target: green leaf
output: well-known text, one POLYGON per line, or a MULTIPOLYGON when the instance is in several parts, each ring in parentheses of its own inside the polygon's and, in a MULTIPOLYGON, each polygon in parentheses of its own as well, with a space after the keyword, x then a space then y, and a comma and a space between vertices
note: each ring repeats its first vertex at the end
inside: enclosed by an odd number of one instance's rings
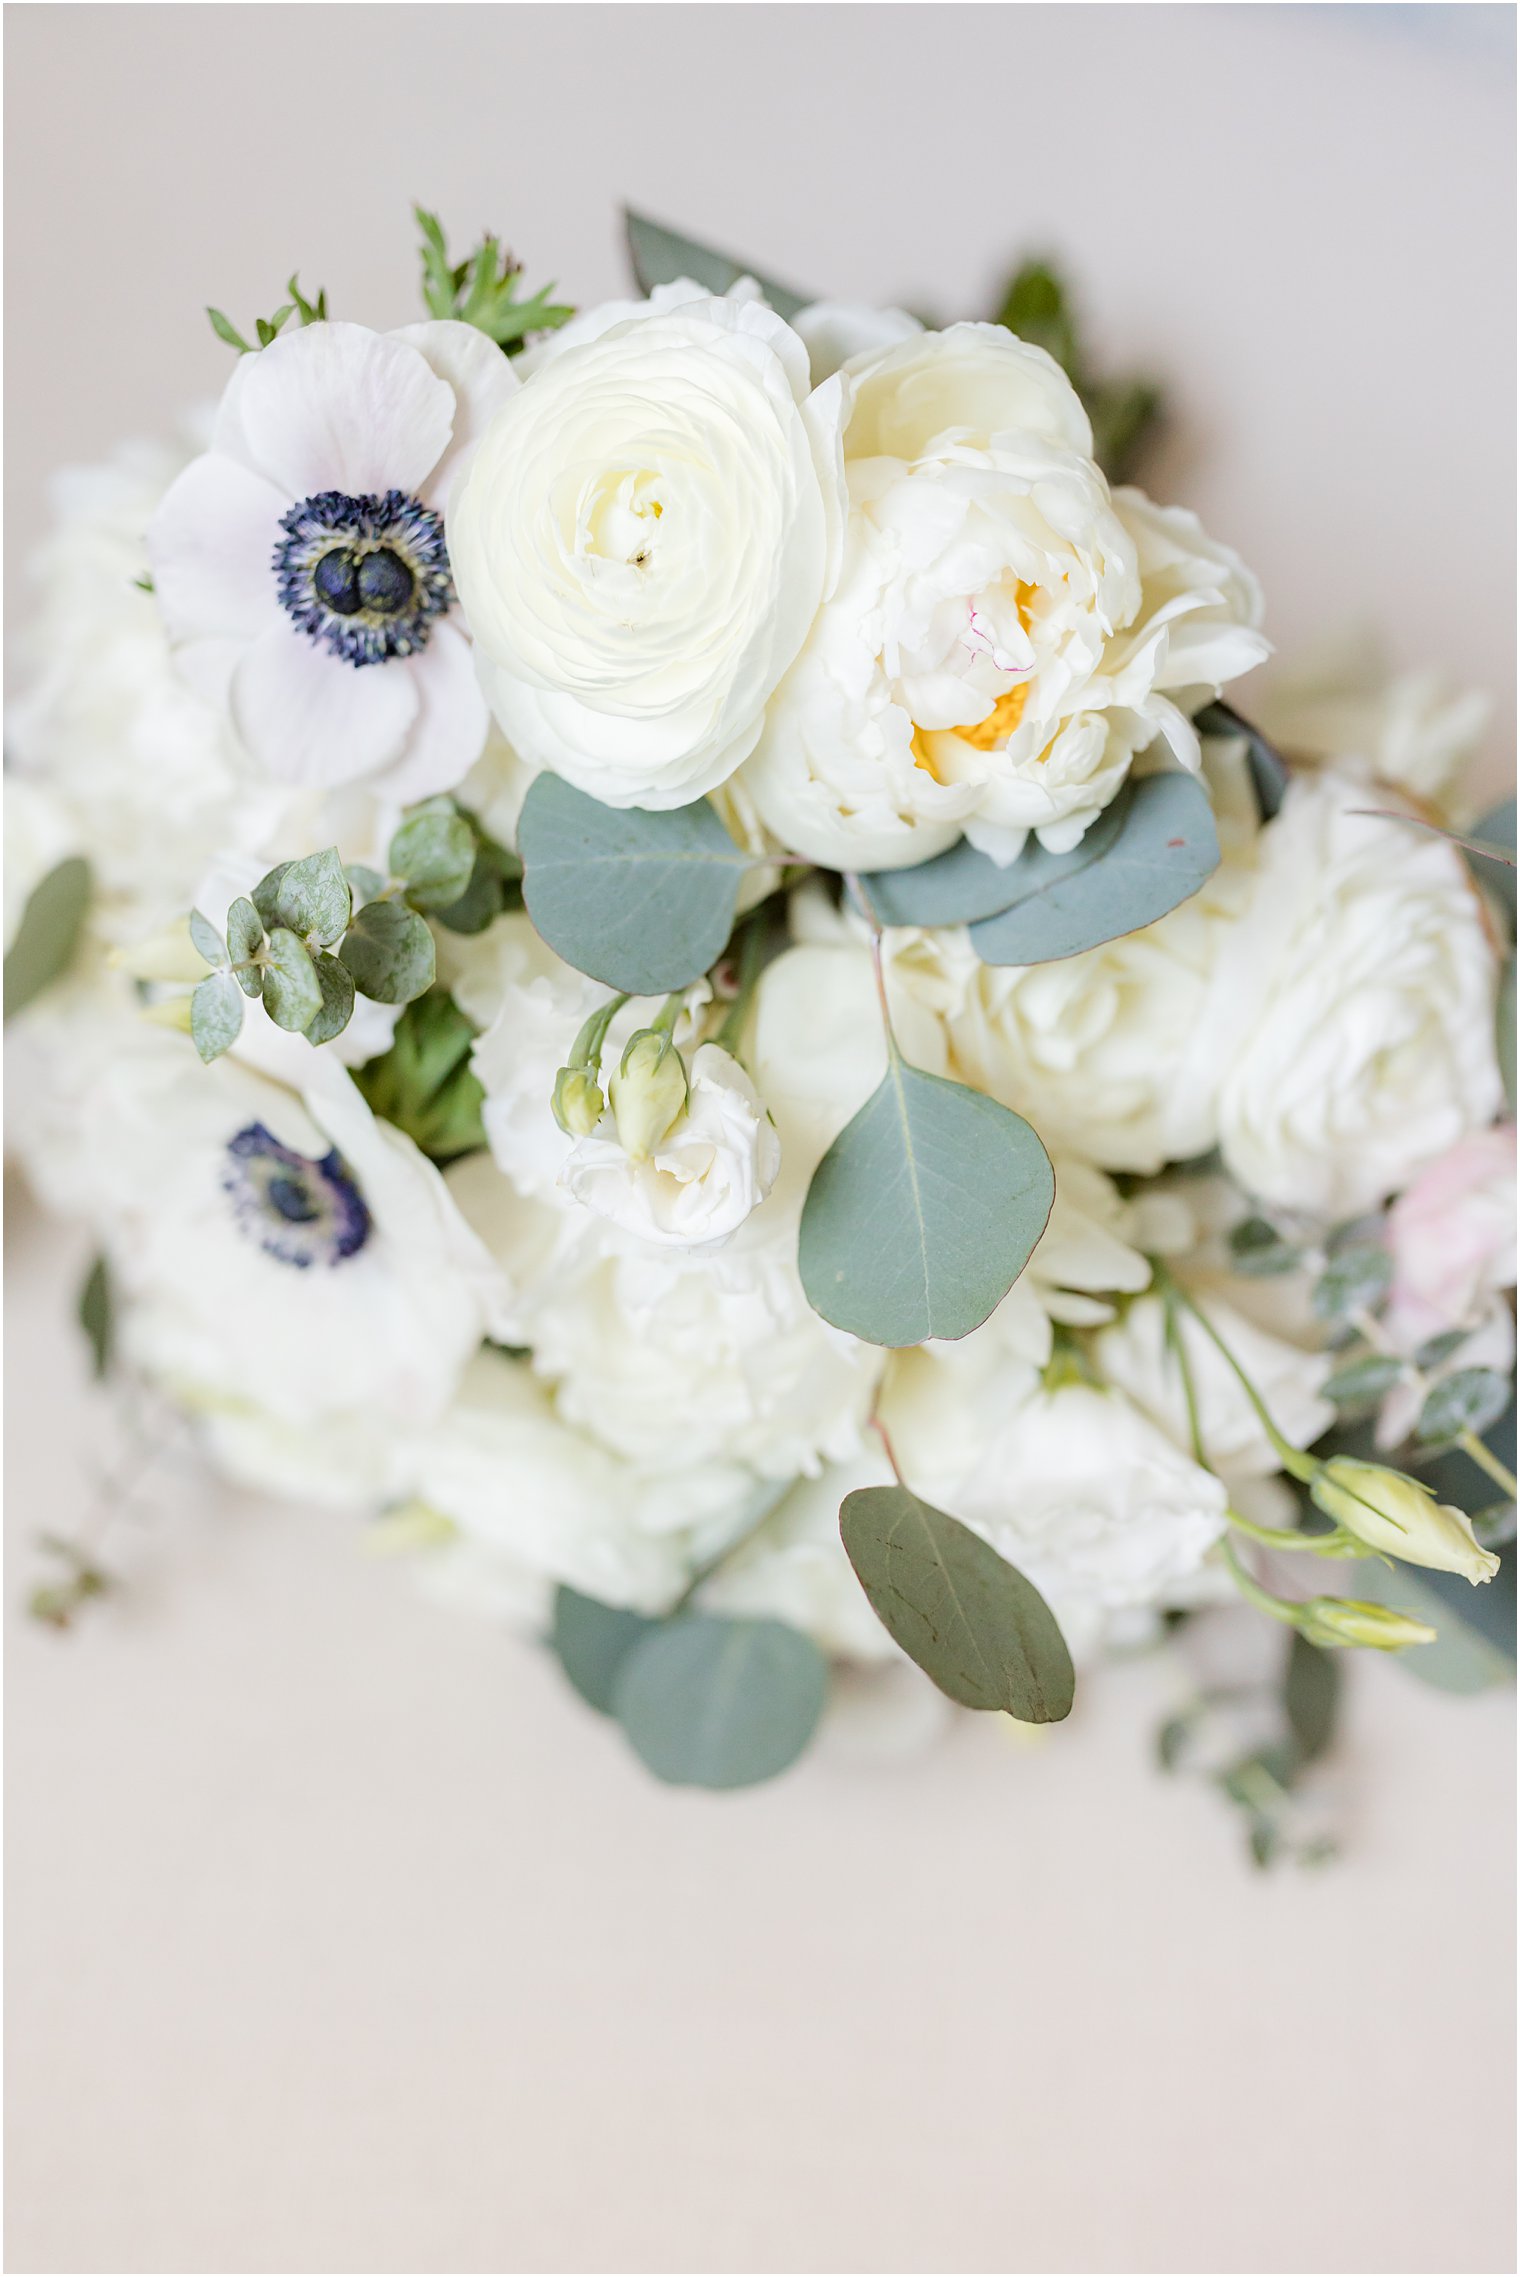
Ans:
POLYGON ((435 943, 425 920, 400 902, 380 900, 366 905, 358 912, 339 952, 360 991, 377 1002, 406 1003, 423 994, 434 982, 436 967, 435 943))
POLYGON ((1248 764, 1262 821, 1271 820, 1280 810, 1291 779, 1290 770, 1281 755, 1262 733, 1229 704, 1217 699, 1195 714, 1194 723, 1200 735, 1245 738, 1248 746, 1248 764))
POLYGON ((191 1034, 202 1062, 209 1063, 230 1048, 240 1034, 243 1015, 242 995, 229 972, 214 973, 196 986, 191 998, 191 1034))
POLYGON ((1195 778, 1179 770, 1130 781, 1112 804, 1121 809, 1113 834, 1096 860, 1080 861, 1081 846, 1068 855, 1052 855, 1032 841, 1008 873, 1021 873, 1019 897, 998 915, 971 926, 971 943, 986 964, 1023 966, 1070 956, 1153 923, 1195 893, 1218 865, 1221 850, 1207 793, 1195 778))
POLYGON ((894 1057, 883 1082, 830 1147, 814 1175, 802 1213, 797 1262, 809 1301, 824 1319, 872 1343, 894 1347, 965 1336, 987 1318, 1023 1270, 1048 1221, 1054 1197, 1054 1173, 1037 1135, 1024 1120, 980 1092, 921 1071, 894 1057))
POLYGON ((483 1089, 468 1062, 476 1030, 445 992, 424 994, 401 1014, 390 1047, 355 1073, 355 1080, 375 1114, 404 1132, 435 1162, 447 1162, 487 1144, 482 1119, 483 1089))
POLYGON ((252 353, 252 346, 241 335, 222 311, 208 305, 205 312, 217 337, 240 353, 252 353))
POLYGON ((1326 1379, 1321 1388, 1323 1396, 1337 1406, 1373 1405, 1381 1401, 1403 1375, 1405 1363, 1393 1354, 1367 1353, 1338 1368, 1326 1379))
POLYGON ((79 856, 68 856, 43 876, 28 898, 18 929, 4 960, 4 1017, 13 1017, 68 969, 77 947, 91 899, 92 877, 88 862, 79 856))
POLYGON ((253 902, 240 896, 228 911, 228 949, 233 965, 251 967, 235 975, 244 993, 250 997, 260 996, 262 989, 262 974, 251 964, 264 948, 265 936, 263 926, 253 902))
POLYGON ((222 969, 227 963, 227 947, 220 933, 199 910, 191 910, 188 921, 188 929, 192 945, 208 965, 216 969, 222 969))
POLYGON ((278 1027, 294 1033, 303 1033, 323 1009, 323 993, 307 948, 294 931, 278 925, 270 933, 262 980, 262 996, 265 1009, 278 1027))
POLYGON ((313 967, 321 994, 321 1007, 303 1031, 312 1046, 324 1045, 345 1030, 352 1016, 355 998, 355 984, 347 967, 336 957, 325 951, 319 951, 313 959, 313 967))
POLYGON ((1506 1413, 1513 1394, 1507 1378, 1490 1368, 1470 1367, 1452 1372, 1433 1386, 1420 1413, 1415 1436, 1429 1444, 1452 1439, 1465 1430, 1480 1435, 1506 1413))
POLYGON ((1323 1319, 1336 1319, 1354 1311, 1375 1311, 1385 1299, 1392 1281, 1392 1261, 1386 1249, 1376 1242, 1352 1241, 1332 1252, 1325 1270, 1312 1292, 1313 1310, 1323 1319))
POLYGON ((1501 974, 1496 1003, 1496 1049, 1509 1114, 1516 1113, 1517 1093, 1516 1072, 1517 1020, 1516 958, 1510 955, 1501 974))
POLYGON ((391 873, 404 883, 409 901, 420 910, 432 910, 456 903, 470 881, 475 859, 474 833, 449 797, 429 799, 407 815, 391 840, 388 856, 391 873))
POLYGON ((367 865, 357 863, 346 866, 345 872, 351 887, 354 904, 360 906, 381 897, 386 889, 388 881, 385 876, 367 865))
POLYGON ((779 1774, 800 1755, 817 1725, 827 1692, 827 1667, 820 1649, 805 1635, 779 1622, 692 1614, 657 1625, 626 1653, 612 1683, 612 1709, 644 1764, 666 1783, 724 1789, 750 1785, 779 1774))
POLYGON ((860 883, 872 914, 881 925, 932 927, 975 923, 998 915, 1060 879, 1073 877, 1100 859, 1116 841, 1124 820, 1129 795, 1127 785, 1087 830, 1077 847, 1065 856, 1049 856, 1031 839, 1024 852, 1011 864, 998 864, 963 840, 928 862, 897 870, 862 874, 860 883))
POLYGON ((724 295, 740 277, 750 277, 758 284, 768 304, 788 321, 818 296, 803 295, 766 277, 750 265, 687 238, 627 208, 624 217, 634 277, 646 295, 659 285, 689 278, 714 295, 724 295))
POLYGON ((527 910, 540 936, 566 961, 615 989, 634 995, 661 995, 686 986, 707 971, 727 943, 748 858, 734 843, 706 799, 675 810, 612 809, 589 797, 555 774, 539 774, 528 791, 518 829, 527 910))
POLYGON ((1323 1756, 1333 1741, 1340 1697, 1342 1669, 1334 1653, 1316 1647, 1295 1630, 1289 1646, 1284 1692, 1284 1708, 1300 1761, 1305 1765, 1323 1756))
POLYGON ((1093 430, 1093 455, 1110 483, 1118 486, 1131 480, 1161 420, 1164 400, 1162 389, 1149 379, 1086 386, 1083 397, 1093 430))
POLYGON ((859 1489, 846 1496, 839 1517, 844 1548, 875 1613, 896 1642, 950 1698, 972 1709, 1003 1711, 1025 1723, 1061 1721, 1071 1711, 1075 1677, 1066 1643, 1046 1602, 1030 1582, 968 1527, 919 1499, 902 1485, 859 1489))
POLYGON ((1466 1342, 1471 1331, 1465 1327, 1440 1332, 1419 1346, 1414 1355, 1415 1366, 1422 1371, 1428 1372, 1437 1368, 1466 1342))
POLYGON ((1257 1277, 1269 1277, 1292 1271, 1301 1261, 1301 1251, 1288 1243, 1269 1221, 1259 1216, 1252 1216, 1234 1226, 1227 1237, 1232 1266, 1240 1273, 1257 1277))
POLYGON ((1052 266, 1044 259, 1033 259, 1021 265, 1009 285, 995 320, 1023 340, 1044 349, 1076 383, 1082 368, 1077 333, 1064 282, 1052 266))
POLYGON ((256 910, 270 930, 281 927, 329 948, 340 940, 350 921, 352 898, 348 877, 335 847, 329 847, 311 856, 279 865, 253 890, 256 910))
POLYGON ((661 1623, 654 1619, 625 1608, 606 1605, 562 1584, 556 1592, 550 1642, 573 1689, 601 1714, 612 1716, 615 1681, 631 1649, 661 1623))
POLYGON ((93 1260, 79 1294, 77 1305, 77 1317, 90 1347, 95 1379, 104 1379, 112 1363, 114 1339, 114 1308, 111 1278, 107 1258, 102 1252, 93 1260))
POLYGON ((574 314, 573 307, 552 303, 552 285, 521 301, 516 297, 520 266, 489 233, 465 260, 455 265, 449 261, 445 234, 437 216, 416 205, 413 210, 422 238, 423 297, 430 314, 437 318, 465 321, 479 328, 509 353, 517 352, 530 334, 556 328, 574 314))
POLYGON ((522 866, 517 856, 480 833, 477 825, 475 854, 470 876, 463 893, 456 901, 431 911, 436 923, 453 932, 469 936, 480 933, 506 909, 522 907, 522 866))
POLYGON ((252 889, 252 900, 257 914, 266 928, 285 922, 279 900, 279 888, 285 874, 292 866, 288 860, 273 867, 252 889))

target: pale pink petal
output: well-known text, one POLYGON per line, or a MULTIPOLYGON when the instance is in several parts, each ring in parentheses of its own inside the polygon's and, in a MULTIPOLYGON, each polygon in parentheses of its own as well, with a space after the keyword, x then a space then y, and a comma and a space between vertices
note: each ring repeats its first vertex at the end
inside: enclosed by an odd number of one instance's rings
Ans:
POLYGON ((357 667, 314 643, 284 619, 252 643, 237 668, 231 685, 234 722, 251 756, 273 779, 306 788, 329 787, 365 776, 392 763, 404 747, 420 702, 404 659, 357 667))
POLYGON ((452 441, 420 491, 426 502, 442 510, 465 459, 504 400, 517 390, 521 382, 504 352, 474 325, 440 320, 404 326, 389 336, 415 347, 426 359, 432 370, 452 388, 455 401, 452 441))
POLYGON ((254 465, 298 499, 330 489, 353 495, 382 494, 391 487, 414 493, 447 449, 453 429, 454 395, 415 347, 355 324, 324 322, 281 334, 269 347, 244 359, 248 372, 240 378, 235 417, 254 465))
POLYGON ((490 725, 487 706, 475 674, 472 651, 464 636, 448 624, 435 625, 425 647, 405 664, 419 697, 418 715, 401 759, 373 786, 377 794, 407 804, 455 788, 480 755, 490 725))
POLYGON ((213 637, 254 637, 280 612, 272 559, 281 535, 278 522, 290 503, 278 489, 231 458, 214 451, 191 461, 166 491, 146 532, 146 550, 157 601, 172 639, 179 641, 213 637))

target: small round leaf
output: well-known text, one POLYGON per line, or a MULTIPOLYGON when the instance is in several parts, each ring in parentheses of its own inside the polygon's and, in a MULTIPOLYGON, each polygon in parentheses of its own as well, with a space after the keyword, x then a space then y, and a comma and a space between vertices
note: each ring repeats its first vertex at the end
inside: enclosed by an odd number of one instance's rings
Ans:
POLYGON ((741 1620, 694 1614, 657 1625, 625 1655, 612 1685, 612 1708, 636 1752, 657 1776, 668 1783, 722 1789, 751 1785, 779 1774, 801 1754, 817 1724, 827 1692, 827 1664, 813 1640, 775 1620, 741 1620))
POLYGON ((423 994, 433 983, 436 967, 435 941, 424 919, 397 900, 367 903, 357 914, 339 953, 360 991, 373 1000, 385 1003, 406 1003, 423 994))

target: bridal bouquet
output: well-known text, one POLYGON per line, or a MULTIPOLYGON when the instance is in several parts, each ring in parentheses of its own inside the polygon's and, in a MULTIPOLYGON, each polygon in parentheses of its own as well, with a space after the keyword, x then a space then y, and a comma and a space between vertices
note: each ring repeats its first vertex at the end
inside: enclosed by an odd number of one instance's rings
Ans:
MULTIPOLYGON (((212 1463, 257 1488, 352 1510, 446 1595, 530 1625, 660 1778, 724 1788, 779 1773, 824 1723, 909 1737, 956 1703, 1038 1725, 1066 1717, 1086 1665, 1248 1609, 1280 1644, 1270 1688, 1230 1681, 1181 1689, 1162 1760, 1198 1763, 1245 1811, 1256 1856, 1298 1849, 1289 1794, 1329 1737, 1341 1647, 1388 1651, 1458 1687, 1500 1671, 1499 1553, 1512 1538, 1513 1024, 1513 812, 1476 818, 1462 784, 1484 706, 1357 652, 1313 658, 1241 713, 1234 684, 1269 655, 1252 573, 1192 515, 1126 482, 1158 409, 1155 390, 1094 375, 1053 272, 1026 266, 997 321, 951 322, 802 297, 634 217, 636 296, 573 314, 488 238, 463 262, 421 212, 423 317, 378 332, 299 289, 248 337, 212 310, 232 358, 222 399, 175 450, 140 447, 63 480, 9 753, 11 1141, 39 1192, 99 1242, 82 1305, 102 1371, 186 1418, 212 1463)), ((94 1540, 57 1540, 34 1609, 62 1625, 113 1577, 94 1540)))

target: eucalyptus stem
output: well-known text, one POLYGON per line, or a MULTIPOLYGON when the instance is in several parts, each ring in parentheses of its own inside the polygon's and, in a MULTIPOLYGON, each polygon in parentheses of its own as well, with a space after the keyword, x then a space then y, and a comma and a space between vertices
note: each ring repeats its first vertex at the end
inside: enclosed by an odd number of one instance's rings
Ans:
POLYGON ((765 921, 759 909, 749 916, 743 927, 740 943, 735 994, 714 1040, 737 1058, 755 989, 762 969, 765 921))
POLYGON ((1477 1434, 1469 1429, 1464 1429, 1456 1435, 1455 1444, 1507 1494, 1512 1501, 1520 1498, 1520 1483, 1515 1476, 1491 1451, 1477 1434))

